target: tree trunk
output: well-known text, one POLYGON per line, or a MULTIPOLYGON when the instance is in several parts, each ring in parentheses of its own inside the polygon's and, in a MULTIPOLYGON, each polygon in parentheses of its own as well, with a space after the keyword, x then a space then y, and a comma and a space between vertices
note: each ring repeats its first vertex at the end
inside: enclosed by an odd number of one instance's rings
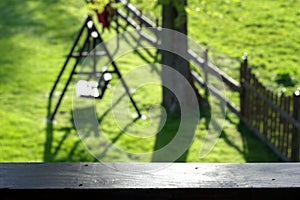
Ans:
MULTIPOLYGON (((177 31, 185 35, 188 33, 187 26, 187 15, 184 8, 187 4, 187 0, 175 0, 177 4, 181 3, 182 10, 179 12, 174 5, 173 0, 171 0, 168 4, 164 4, 162 8, 162 24, 163 28, 170 29, 177 31)), ((161 53, 162 57, 161 64, 172 68, 181 74, 190 84, 194 90, 199 101, 203 101, 197 90, 194 84, 193 78, 191 73, 189 61, 176 54, 171 52, 162 50, 161 53)), ((191 102, 190 94, 186 94, 187 91, 178 80, 176 76, 170 77, 170 75, 162 66, 162 81, 163 85, 172 85, 176 90, 178 98, 181 98, 181 106, 193 106, 195 102, 191 102)), ((187 37, 183 37, 186 39, 176 39, 176 34, 169 34, 162 37, 162 42, 163 46, 168 44, 168 49, 174 49, 174 52, 186 55, 188 47, 187 37)), ((162 104, 167 111, 168 112, 174 114, 180 114, 180 107, 179 102, 174 93, 167 88, 163 86, 163 97, 162 104)))

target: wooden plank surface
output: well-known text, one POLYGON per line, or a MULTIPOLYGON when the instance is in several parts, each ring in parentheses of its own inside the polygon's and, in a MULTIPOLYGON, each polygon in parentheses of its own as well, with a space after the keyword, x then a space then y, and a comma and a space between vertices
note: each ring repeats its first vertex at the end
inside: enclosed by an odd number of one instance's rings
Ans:
POLYGON ((97 163, 0 163, 0 189, 60 189, 64 188, 75 189, 86 189, 125 188, 131 189, 178 188, 261 188, 300 188, 300 163, 255 163, 237 164, 181 163, 171 164, 161 163, 113 163, 109 164, 97 163))

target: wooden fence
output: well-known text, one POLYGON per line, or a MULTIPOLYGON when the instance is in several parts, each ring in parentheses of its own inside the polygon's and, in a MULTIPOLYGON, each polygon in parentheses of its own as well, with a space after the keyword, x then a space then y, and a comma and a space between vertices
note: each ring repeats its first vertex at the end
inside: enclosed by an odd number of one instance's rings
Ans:
MULTIPOLYGON (((190 49, 188 51, 189 60, 194 62, 203 72, 202 76, 192 70, 195 81, 217 98, 225 103, 228 109, 238 116, 242 123, 246 124, 258 138, 265 142, 283 161, 299 161, 299 146, 300 124, 300 91, 296 91, 294 96, 279 96, 275 93, 270 91, 258 81, 248 65, 248 61, 246 55, 241 63, 240 72, 240 80, 236 81, 221 70, 216 66, 212 64, 208 61, 208 51, 204 51, 204 55, 198 55, 190 49), (229 101, 219 92, 219 90, 209 83, 208 74, 217 78, 221 81, 234 93, 239 93, 240 97, 240 108, 229 101)), ((141 11, 125 0, 118 0, 125 6, 121 9, 118 9, 117 14, 120 18, 126 21, 126 24, 136 29, 141 39, 146 41, 155 47, 159 48, 158 42, 158 38, 151 37, 144 32, 142 27, 149 27, 155 29, 159 25, 143 15, 141 11)))
POLYGON ((266 140, 280 152, 281 156, 286 158, 286 160, 299 161, 299 137, 300 127, 299 120, 300 98, 299 91, 295 92, 294 96, 286 96, 283 94, 280 96, 264 87, 252 72, 248 64, 247 56, 245 54, 240 70, 241 87, 240 102, 241 107, 240 110, 242 116, 249 126, 264 137, 266 140))

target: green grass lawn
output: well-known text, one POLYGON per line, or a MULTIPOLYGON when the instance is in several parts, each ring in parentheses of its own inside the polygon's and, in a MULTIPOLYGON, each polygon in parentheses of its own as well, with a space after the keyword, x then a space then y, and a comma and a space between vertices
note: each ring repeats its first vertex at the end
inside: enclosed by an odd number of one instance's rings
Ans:
POLYGON ((300 63, 299 51, 300 47, 300 33, 299 29, 300 11, 300 2, 296 0, 280 1, 271 1, 267 0, 261 1, 249 0, 245 1, 240 0, 203 1, 200 5, 192 2, 192 6, 201 8, 190 20, 190 35, 196 38, 202 43, 211 47, 213 51, 218 51, 219 56, 216 55, 215 62, 229 74, 234 77, 238 77, 238 64, 234 64, 226 59, 221 54, 225 54, 232 59, 240 59, 244 52, 248 52, 250 65, 254 66, 254 72, 265 85, 276 92, 281 92, 286 90, 286 94, 289 95, 296 90, 300 83, 299 63, 300 63))
MULTIPOLYGON (((157 134, 141 137, 135 127, 149 127, 149 130, 157 131, 160 127, 151 126, 151 119, 132 121, 120 121, 121 125, 115 122, 111 108, 111 99, 115 97, 112 89, 119 82, 114 78, 103 100, 95 102, 96 118, 101 122, 99 126, 106 137, 112 142, 114 147, 120 147, 121 150, 114 150, 108 145, 97 146, 102 141, 93 141, 94 137, 88 136, 89 141, 80 140, 73 122, 72 110, 73 90, 71 85, 56 116, 56 120, 54 124, 47 123, 48 107, 48 96, 54 81, 60 70, 86 16, 86 12, 83 1, 60 0, 34 1, 11 0, 10 3, 0 2, 0 51, 1 55, 0 60, 0 92, 1 96, 0 115, 0 162, 36 162, 97 161, 93 155, 100 156, 105 161, 125 161, 129 160, 144 161, 152 161, 151 152, 160 148, 169 142, 177 131, 178 121, 172 118, 168 118, 167 125, 157 134), (149 153, 148 157, 134 157, 132 153, 149 153), (87 144, 96 145, 93 152, 86 148, 87 144)), ((208 115, 202 115, 195 129, 195 133, 190 148, 177 160, 184 162, 275 162, 279 160, 267 147, 256 139, 239 121, 234 114, 227 112, 223 132, 211 152, 203 158, 199 158, 199 152, 207 131, 208 115)), ((130 77, 130 70, 137 66, 141 66, 155 61, 144 49, 119 58, 117 62, 128 83, 131 89, 135 87, 134 79, 130 77)), ((148 110, 154 104, 159 104, 161 100, 161 88, 156 85, 146 85, 137 90, 133 96, 142 112, 148 116, 148 110)), ((235 52, 229 51, 230 47, 226 38, 227 49, 224 45, 223 36, 217 34, 213 41, 208 39, 210 32, 199 34, 204 31, 197 24, 196 28, 190 29, 191 35, 202 43, 210 44, 219 51, 219 55, 226 55, 235 58, 240 57, 240 50, 235 45, 235 52), (199 30, 198 34, 192 30, 199 30)), ((143 73, 136 76, 158 76, 157 72, 147 64, 143 73)), ((107 38, 111 37, 111 33, 106 32, 103 37, 107 38)), ((296 67, 297 57, 294 53, 294 68, 296 67)), ((120 97, 120 101, 126 103, 128 99, 120 97)), ((197 21, 205 23, 202 19, 189 22, 193 24, 197 21)), ((74 107, 79 109, 81 105, 79 101, 74 107)), ((260 67, 258 59, 257 70, 266 68, 260 67)), ((55 95, 52 105, 57 100, 55 95)), ((278 64, 276 70, 282 69, 278 64)), ((66 80, 68 74, 62 78, 66 80)), ((248 54, 253 55, 249 49, 248 54)), ((292 45, 298 45, 288 41, 292 45)), ((280 56, 279 52, 276 57, 280 56)))

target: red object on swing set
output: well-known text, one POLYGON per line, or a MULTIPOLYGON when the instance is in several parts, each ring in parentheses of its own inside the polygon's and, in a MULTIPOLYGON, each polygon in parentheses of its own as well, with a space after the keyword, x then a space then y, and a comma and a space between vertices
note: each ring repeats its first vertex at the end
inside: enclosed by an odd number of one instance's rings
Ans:
POLYGON ((114 10, 111 5, 111 3, 108 3, 104 8, 104 9, 101 13, 97 12, 98 21, 102 24, 104 28, 108 28, 109 30, 110 24, 111 23, 113 16, 114 18, 114 10))

